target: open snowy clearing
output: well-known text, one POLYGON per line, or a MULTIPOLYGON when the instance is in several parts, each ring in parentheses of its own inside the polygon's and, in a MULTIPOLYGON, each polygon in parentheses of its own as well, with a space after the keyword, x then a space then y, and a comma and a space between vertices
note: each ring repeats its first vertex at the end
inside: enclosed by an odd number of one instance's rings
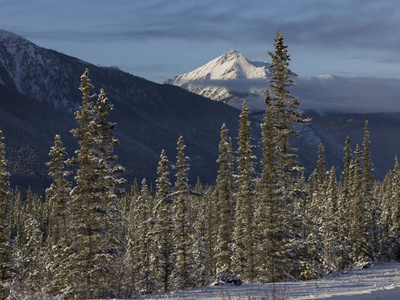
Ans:
POLYGON ((272 284, 243 284, 239 287, 226 285, 222 286, 216 286, 173 293, 166 295, 148 295, 143 299, 230 299, 234 300, 243 299, 347 299, 358 299, 367 300, 371 299, 390 300, 400 299, 400 263, 383 263, 367 269, 353 270, 345 272, 330 274, 323 278, 318 280, 281 283, 275 285, 276 294, 279 298, 272 297, 274 293, 272 284))

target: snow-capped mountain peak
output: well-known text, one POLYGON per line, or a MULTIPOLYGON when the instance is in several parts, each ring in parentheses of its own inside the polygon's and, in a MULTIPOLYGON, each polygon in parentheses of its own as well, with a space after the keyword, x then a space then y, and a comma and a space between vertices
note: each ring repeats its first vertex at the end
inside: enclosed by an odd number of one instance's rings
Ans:
POLYGON ((235 50, 231 49, 225 53, 202 66, 190 72, 167 79, 164 83, 182 86, 191 81, 214 80, 229 80, 242 78, 249 79, 267 78, 269 73, 268 68, 269 64, 265 63, 260 65, 258 62, 256 65, 248 60, 241 54, 235 50))
MULTIPOLYGON (((269 64, 265 62, 252 62, 248 60, 241 54, 235 50, 231 49, 225 53, 202 66, 190 72, 167 79, 164 83, 180 86, 190 91, 217 101, 221 101, 229 103, 241 102, 238 100, 248 96, 238 93, 226 88, 220 81, 228 83, 242 79, 263 79, 263 81, 270 77, 269 64)), ((246 94, 258 94, 259 91, 253 89, 251 92, 247 91, 246 94)))

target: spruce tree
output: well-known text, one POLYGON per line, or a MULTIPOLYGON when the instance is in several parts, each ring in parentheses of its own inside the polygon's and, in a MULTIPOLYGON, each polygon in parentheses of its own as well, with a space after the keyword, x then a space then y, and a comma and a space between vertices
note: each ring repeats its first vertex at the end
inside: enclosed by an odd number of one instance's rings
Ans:
POLYGON ((7 221, 10 210, 8 199, 9 193, 9 174, 6 170, 5 147, 3 140, 2 132, 0 130, 0 298, 3 299, 7 298, 9 294, 9 284, 15 273, 15 267, 12 256, 12 249, 10 236, 11 230, 7 221))
POLYGON ((349 220, 349 235, 351 251, 351 259, 356 265, 359 263, 364 263, 370 260, 372 256, 370 245, 370 239, 367 220, 368 216, 366 204, 362 189, 362 176, 361 155, 361 151, 357 143, 355 153, 355 159, 353 167, 349 197, 350 201, 348 214, 349 220))
POLYGON ((49 153, 51 161, 46 164, 50 170, 49 174, 52 178, 53 182, 50 187, 46 191, 46 199, 49 209, 49 221, 47 241, 48 247, 47 256, 47 268, 52 277, 47 290, 51 293, 56 295, 63 287, 65 280, 62 270, 62 265, 67 258, 65 254, 65 250, 69 245, 70 241, 67 235, 69 204, 71 185, 67 178, 70 172, 65 170, 65 158, 67 154, 61 140, 59 135, 56 134, 54 144, 49 153))
POLYGON ((61 239, 66 239, 67 223, 67 215, 69 199, 69 195, 71 190, 71 185, 67 178, 70 173, 65 170, 65 161, 67 154, 61 140, 59 135, 55 135, 54 145, 51 149, 49 155, 52 159, 46 164, 50 170, 49 174, 52 178, 53 182, 50 187, 46 191, 48 203, 50 209, 48 243, 52 246, 56 246, 61 239))
POLYGON ((154 265, 157 271, 157 280, 160 284, 164 292, 169 292, 173 286, 172 275, 175 268, 175 260, 174 231, 172 204, 170 200, 166 198, 170 191, 168 160, 164 150, 162 150, 157 172, 158 176, 157 180, 155 200, 156 204, 155 208, 155 217, 157 221, 154 234, 157 241, 157 251, 154 265))
POLYGON ((140 193, 136 198, 132 199, 132 207, 127 217, 127 236, 128 242, 124 257, 124 264, 128 274, 126 283, 124 283, 127 297, 133 297, 138 293, 149 293, 155 291, 154 273, 151 264, 152 247, 153 247, 151 231, 152 227, 152 197, 149 193, 146 179, 143 179, 140 193))
MULTIPOLYGON (((193 242, 192 238, 193 234, 193 226, 190 217, 190 208, 188 199, 183 193, 175 197, 174 205, 176 230, 175 233, 176 257, 176 267, 174 276, 176 281, 176 287, 179 289, 184 289, 193 285, 194 281, 193 275, 194 267, 194 260, 192 252, 193 248, 193 242)), ((189 189, 187 173, 189 169, 188 158, 184 153, 185 147, 184 140, 182 135, 180 135, 177 144, 177 150, 176 163, 173 167, 176 171, 175 192, 187 191, 189 189)))
POLYGON ((114 137, 115 123, 109 121, 113 107, 110 103, 103 89, 101 89, 94 110, 95 116, 91 122, 95 137, 93 148, 96 156, 97 172, 99 172, 99 178, 94 184, 97 191, 97 195, 101 200, 103 208, 102 215, 102 220, 106 235, 103 237, 101 246, 104 252, 102 264, 107 271, 107 287, 110 293, 117 293, 120 288, 118 279, 121 275, 123 254, 126 243, 124 236, 122 214, 119 205, 119 197, 122 192, 120 186, 125 183, 125 179, 120 177, 124 169, 117 161, 118 157, 114 154, 114 147, 118 145, 118 140, 114 137))
POLYGON ((236 200, 235 217, 235 225, 233 234, 236 246, 233 255, 235 259, 234 264, 234 269, 236 274, 241 274, 246 280, 253 281, 255 274, 255 253, 254 236, 255 232, 254 223, 254 213, 255 207, 254 203, 255 177, 254 163, 255 157, 252 153, 253 144, 251 145, 252 138, 250 132, 249 109, 246 108, 246 103, 244 100, 239 123, 240 127, 238 135, 237 166, 235 181, 236 191, 235 196, 236 200))
MULTIPOLYGON (((16 289, 18 290, 19 297, 31 297, 34 299, 39 299, 43 298, 47 287, 45 261, 45 255, 43 247, 43 233, 40 229, 38 220, 34 216, 32 212, 28 212, 26 216, 26 220, 24 224, 25 239, 21 243, 15 257, 16 263, 18 270, 18 284, 16 289)), ((35 197, 33 197, 28 201, 35 201, 35 197)))
POLYGON ((378 247, 378 236, 379 232, 378 225, 378 203, 376 198, 373 192, 373 172, 374 172, 370 149, 371 146, 370 135, 368 127, 368 120, 365 121, 364 133, 362 159, 363 188, 365 201, 368 208, 368 229, 370 233, 371 243, 373 252, 375 253, 378 247))
POLYGON ((257 253, 258 269, 258 273, 262 281, 268 281, 275 282, 281 280, 286 279, 287 270, 285 264, 285 256, 286 246, 285 235, 288 229, 284 219, 285 209, 285 204, 282 198, 282 174, 279 169, 278 156, 278 134, 274 123, 275 117, 275 112, 268 91, 265 101, 267 109, 264 114, 264 121, 261 125, 262 133, 261 146, 263 155, 261 163, 262 169, 259 185, 259 202, 257 214, 257 234, 259 242, 257 253))
POLYGON ((287 45, 284 44, 284 38, 278 30, 275 40, 275 52, 268 52, 271 57, 272 61, 270 68, 272 76, 267 82, 272 93, 271 98, 275 111, 275 123, 278 133, 279 165, 283 173, 283 187, 287 190, 293 177, 293 171, 297 171, 297 157, 294 153, 295 149, 291 146, 290 138, 299 136, 294 126, 297 123, 307 123, 309 119, 302 119, 299 108, 300 104, 289 91, 289 87, 298 85, 291 79, 297 75, 289 67, 290 56, 287 49, 287 45))
POLYGON ((217 204, 216 210, 217 230, 217 239, 215 247, 215 259, 217 275, 226 275, 232 272, 232 267, 231 263, 232 251, 230 244, 232 243, 233 219, 233 215, 234 205, 232 200, 233 188, 233 161, 231 143, 230 139, 228 137, 228 130, 224 122, 221 128, 219 148, 219 156, 217 161, 219 164, 219 168, 215 186, 214 197, 217 204))
POLYGON ((352 151, 350 145, 351 141, 348 135, 346 138, 345 144, 344 153, 345 154, 343 159, 344 163, 343 176, 344 180, 343 181, 343 188, 344 198, 347 200, 350 192, 350 178, 351 172, 350 168, 352 164, 353 160, 352 151))
MULTIPOLYGON (((395 207, 392 207, 393 192, 398 188, 398 183, 393 184, 393 180, 394 178, 392 170, 389 170, 379 188, 379 204, 380 210, 378 223, 380 231, 378 238, 379 242, 379 246, 378 253, 381 259, 386 260, 390 259, 392 253, 390 249, 393 244, 391 241, 391 227, 393 223, 392 218, 392 209, 395 207)), ((396 155, 394 170, 399 170, 399 166, 398 163, 396 155)))
POLYGON ((76 184, 71 193, 71 222, 67 232, 73 237, 68 262, 64 267, 68 277, 63 293, 65 297, 74 298, 104 298, 117 296, 116 275, 118 271, 114 267, 119 265, 119 260, 122 254, 122 238, 119 232, 120 223, 116 203, 116 184, 120 182, 112 175, 121 168, 114 165, 115 158, 112 154, 112 150, 116 143, 112 135, 113 125, 107 121, 110 108, 103 92, 101 92, 96 107, 92 101, 93 96, 89 92, 93 88, 88 77, 88 69, 81 77, 82 106, 74 115, 79 127, 70 131, 78 140, 80 148, 75 152, 76 156, 72 158, 71 163, 78 166, 75 178, 76 184))
POLYGON ((389 244, 389 258, 396 261, 400 259, 400 238, 399 240, 400 234, 400 167, 398 162, 397 155, 396 157, 393 172, 392 187, 391 191, 390 208, 391 214, 389 232, 390 241, 389 244))
POLYGON ((324 214, 324 231, 323 240, 324 244, 323 246, 326 263, 325 268, 327 272, 333 269, 338 269, 341 261, 340 252, 339 230, 338 226, 339 220, 339 198, 337 189, 337 185, 336 172, 334 167, 332 166, 330 173, 327 195, 327 203, 326 208, 324 214))

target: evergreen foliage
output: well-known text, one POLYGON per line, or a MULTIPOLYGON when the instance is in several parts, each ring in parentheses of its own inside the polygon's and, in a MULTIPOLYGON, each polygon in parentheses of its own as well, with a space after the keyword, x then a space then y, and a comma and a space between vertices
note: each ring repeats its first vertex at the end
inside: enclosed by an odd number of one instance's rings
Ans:
POLYGON ((253 281, 255 274, 255 223, 254 219, 255 203, 255 176, 254 163, 255 157, 252 153, 253 144, 251 145, 252 138, 250 134, 250 130, 249 111, 244 100, 239 122, 240 126, 238 135, 237 166, 235 181, 235 185, 236 191, 234 196, 236 200, 235 215, 235 225, 233 235, 235 241, 235 245, 233 256, 235 260, 235 266, 234 270, 236 274, 241 274, 246 280, 253 281))
POLYGON ((6 170, 5 147, 3 140, 2 132, 0 130, 0 298, 4 299, 8 297, 10 291, 9 286, 15 272, 15 268, 12 255, 11 229, 8 222, 8 217, 10 213, 9 198, 9 174, 6 170))
POLYGON ((76 184, 71 192, 71 221, 67 233, 72 237, 69 249, 70 254, 64 267, 68 270, 67 279, 67 285, 64 291, 64 296, 78 298, 98 298, 117 297, 117 292, 115 286, 118 270, 113 269, 122 255, 123 247, 123 238, 120 233, 121 224, 117 204, 116 185, 122 182, 115 178, 116 169, 120 172, 120 167, 113 165, 116 157, 111 155, 116 142, 112 135, 112 131, 115 126, 107 121, 108 113, 111 109, 102 90, 95 108, 93 101, 89 91, 93 88, 88 77, 88 69, 81 77, 82 106, 75 114, 79 128, 72 130, 72 134, 77 138, 80 148, 75 152, 76 156, 71 159, 71 163, 77 165, 78 169, 75 178, 76 184))
POLYGON ((233 193, 233 165, 232 148, 230 138, 228 138, 228 130, 224 123, 221 128, 219 148, 220 153, 217 161, 219 164, 219 169, 214 192, 214 198, 216 202, 216 213, 217 239, 215 247, 215 256, 216 272, 218 275, 229 274, 232 270, 232 265, 231 261, 232 255, 232 249, 231 245, 233 238, 233 216, 234 206, 232 197, 233 193))
POLYGON ((162 150, 157 172, 158 176, 157 182, 155 199, 156 203, 155 210, 155 217, 157 221, 155 225, 155 230, 154 234, 156 239, 157 246, 156 251, 156 259, 155 263, 157 282, 159 282, 164 292, 169 292, 173 285, 172 280, 172 276, 175 266, 175 258, 174 229, 172 203, 166 198, 170 191, 169 173, 168 160, 164 150, 162 150))

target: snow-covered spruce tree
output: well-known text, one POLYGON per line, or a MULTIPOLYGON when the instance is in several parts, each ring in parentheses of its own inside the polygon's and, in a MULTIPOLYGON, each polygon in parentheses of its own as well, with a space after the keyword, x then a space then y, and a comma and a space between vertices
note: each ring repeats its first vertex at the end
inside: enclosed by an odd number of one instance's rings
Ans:
POLYGON ((374 258, 377 251, 378 245, 378 236, 379 232, 378 225, 378 201, 376 197, 373 192, 373 172, 374 172, 370 149, 371 145, 370 136, 367 119, 365 122, 364 133, 362 159, 362 164, 363 184, 362 186, 364 194, 365 201, 368 208, 368 224, 370 235, 372 250, 372 254, 374 258))
MULTIPOLYGON (((205 254, 204 262, 204 266, 207 272, 208 276, 213 277, 217 275, 215 259, 216 244, 217 242, 214 236, 217 236, 218 228, 216 225, 219 216, 217 208, 217 204, 214 198, 214 190, 212 186, 206 186, 204 189, 204 193, 202 199, 202 203, 203 211, 199 218, 203 218, 204 230, 202 237, 204 245, 204 256, 205 254)), ((206 278, 207 282, 211 278, 206 278)))
POLYGON ((349 226, 349 236, 352 262, 356 265, 371 260, 372 256, 370 245, 370 239, 367 220, 368 220, 368 214, 365 200, 363 196, 362 183, 361 150, 357 143, 355 153, 355 159, 352 172, 351 183, 349 194, 348 222, 349 226))
POLYGON ((327 184, 328 182, 326 176, 326 164, 324 154, 324 146, 321 144, 319 144, 318 149, 318 154, 317 167, 315 171, 310 179, 310 183, 313 189, 310 194, 311 198, 307 211, 307 217, 310 223, 312 233, 315 239, 319 245, 322 245, 320 231, 322 225, 323 227, 324 219, 325 207, 327 203, 327 184))
POLYGON ((350 168, 353 162, 353 158, 352 151, 350 145, 351 141, 348 135, 346 138, 345 144, 344 153, 345 154, 343 159, 344 163, 343 176, 343 196, 345 200, 346 201, 347 201, 350 191, 350 180, 351 170, 350 168))
POLYGON ((193 249, 194 265, 195 263, 194 276, 195 279, 194 284, 197 286, 207 286, 210 282, 210 273, 212 269, 208 269, 208 262, 206 242, 208 235, 208 228, 212 227, 213 219, 210 220, 211 224, 207 224, 207 216, 210 210, 212 211, 210 195, 206 196, 205 194, 205 190, 202 185, 199 178, 198 179, 194 190, 203 196, 199 196, 196 195, 191 197, 191 219, 194 224, 193 238, 194 242, 193 249))
POLYGON ((217 161, 219 164, 219 168, 214 191, 214 198, 217 204, 216 209, 217 214, 216 218, 217 234, 217 240, 215 246, 215 257, 216 271, 217 275, 228 274, 232 272, 232 266, 231 261, 232 253, 232 249, 231 245, 233 237, 233 218, 234 205, 232 200, 233 190, 233 162, 231 142, 230 137, 228 140, 228 130, 224 122, 221 128, 219 148, 219 156, 217 161))
POLYGON ((139 260, 138 268, 139 272, 139 280, 137 285, 140 293, 144 293, 148 294, 156 290, 155 274, 151 264, 152 254, 154 251, 155 242, 152 235, 152 229, 154 225, 153 223, 154 217, 152 213, 153 209, 153 196, 151 195, 146 182, 146 179, 143 179, 142 182, 140 194, 142 201, 141 211, 143 215, 142 218, 143 222, 140 224, 138 229, 141 234, 141 247, 138 254, 139 260))
POLYGON ((157 243, 157 247, 153 265, 156 270, 156 274, 157 282, 165 293, 169 292, 173 287, 172 276, 175 266, 175 248, 173 236, 174 236, 174 229, 172 205, 171 201, 165 197, 170 193, 170 188, 168 160, 164 150, 162 150, 157 172, 158 176, 156 183, 156 189, 154 213, 156 221, 153 233, 157 243))
MULTIPOLYGON (((14 288, 17 292, 18 297, 22 298, 26 297, 30 299, 42 299, 46 291, 48 282, 46 280, 45 256, 43 244, 43 233, 40 229, 38 220, 35 218, 33 210, 28 210, 25 217, 24 228, 25 237, 21 241, 15 256, 16 265, 18 269, 18 279, 14 288)), ((26 201, 36 201, 37 197, 32 197, 26 201)), ((32 204, 27 203, 28 206, 32 204)))
POLYGON ((267 82, 272 93, 271 98, 275 111, 275 126, 278 132, 279 165, 283 174, 283 189, 288 190, 293 178, 293 171, 297 171, 297 157, 294 153, 295 149, 290 144, 290 138, 299 136, 294 127, 296 123, 304 124, 308 122, 308 119, 302 119, 301 114, 299 110, 300 102, 295 99, 291 94, 288 88, 297 84, 293 82, 292 78, 298 75, 289 68, 290 55, 287 50, 287 45, 284 44, 284 38, 278 30, 275 40, 275 52, 268 52, 272 59, 272 63, 270 67, 272 75, 267 82))
POLYGON ((124 257, 124 264, 128 274, 126 282, 124 283, 127 297, 133 297, 138 293, 149 293, 155 291, 154 274, 151 268, 152 241, 151 237, 152 219, 151 213, 152 207, 152 197, 149 193, 146 181, 144 178, 142 181, 141 193, 134 199, 132 197, 132 208, 129 212, 127 218, 127 235, 128 243, 124 257))
POLYGON ((66 284, 62 295, 67 298, 105 298, 117 296, 117 291, 114 285, 117 281, 114 267, 120 258, 123 245, 118 226, 120 226, 115 192, 116 186, 120 181, 114 177, 115 173, 121 169, 114 164, 115 158, 111 153, 116 142, 112 135, 114 125, 107 120, 110 109, 103 93, 101 93, 96 108, 91 100, 90 90, 93 88, 88 77, 88 69, 82 74, 80 89, 83 95, 81 108, 74 114, 79 127, 70 131, 78 140, 80 148, 75 152, 76 156, 71 159, 71 163, 77 165, 77 172, 75 178, 76 184, 71 193, 71 222, 69 222, 68 234, 74 237, 69 251, 70 254, 64 265, 64 270, 67 274, 66 284))
POLYGON ((71 184, 67 179, 70 172, 65 170, 65 161, 67 154, 59 135, 55 136, 54 146, 51 147, 49 154, 51 161, 45 164, 50 168, 49 174, 52 178, 53 182, 46 192, 50 215, 49 216, 49 229, 47 241, 50 247, 57 246, 60 240, 66 240, 67 218, 67 213, 69 200, 69 196, 71 191, 71 184))
POLYGON ((325 266, 324 264, 325 271, 329 271, 338 269, 340 265, 340 250, 339 231, 338 226, 339 218, 339 200, 338 196, 337 185, 336 172, 334 167, 332 166, 330 173, 330 175, 327 193, 327 202, 325 208, 324 214, 323 241, 323 250, 325 261, 325 266))
POLYGON ((65 279, 61 266, 67 257, 65 251, 70 242, 67 236, 68 220, 69 203, 71 187, 71 183, 67 179, 70 172, 65 170, 65 159, 67 154, 61 140, 60 136, 56 134, 54 144, 49 153, 51 161, 45 164, 50 168, 49 174, 52 178, 53 182, 50 187, 46 191, 46 200, 49 211, 49 222, 47 240, 47 265, 48 273, 51 277, 47 289, 47 293, 56 295, 63 287, 65 279))
MULTIPOLYGON (((193 278, 195 262, 194 264, 193 249, 194 244, 193 237, 193 223, 190 219, 190 210, 189 201, 185 194, 175 196, 174 204, 174 221, 176 228, 174 236, 176 251, 176 267, 173 274, 175 283, 177 289, 184 289, 194 285, 195 278, 193 278)), ((184 153, 185 147, 183 136, 180 134, 177 144, 177 150, 176 163, 173 167, 176 171, 175 192, 187 191, 189 188, 187 173, 189 169, 188 157, 184 153)))
POLYGON ((8 198, 10 190, 9 183, 9 174, 6 170, 5 147, 3 140, 2 131, 0 131, 0 299, 6 299, 10 293, 9 284, 15 274, 15 267, 12 256, 12 249, 10 237, 11 231, 8 222, 8 216, 10 212, 10 206, 9 208, 8 198))
POLYGON ((15 239, 17 236, 21 236, 23 229, 22 227, 23 223, 23 206, 21 196, 21 194, 17 186, 14 191, 14 192, 11 203, 12 203, 11 208, 11 221, 10 225, 11 229, 11 239, 15 239))
POLYGON ((255 253, 254 236, 255 232, 254 223, 254 211, 255 207, 254 202, 255 198, 254 194, 255 188, 255 176, 254 163, 255 157, 252 152, 253 145, 251 145, 252 138, 250 132, 249 110, 246 106, 246 102, 244 100, 239 123, 240 127, 238 135, 237 166, 235 184, 236 191, 234 196, 236 200, 235 215, 235 224, 233 236, 234 236, 235 246, 233 254, 233 270, 235 274, 240 274, 244 279, 252 282, 255 278, 255 263, 254 259, 255 253))
POLYGON ((261 125, 262 133, 261 145, 263 156, 261 161, 262 171, 260 176, 259 187, 260 194, 258 195, 259 201, 258 209, 256 214, 257 226, 258 247, 257 252, 257 262, 259 278, 263 281, 275 282, 285 279, 287 271, 285 261, 286 242, 285 238, 288 228, 284 218, 285 210, 285 204, 282 198, 282 174, 279 169, 278 162, 278 151, 277 147, 278 139, 277 130, 275 126, 275 112, 268 91, 265 101, 267 109, 264 114, 264 121, 261 125))
MULTIPOLYGON (((384 178, 382 183, 378 185, 378 189, 376 193, 374 193, 378 196, 379 202, 379 216, 378 223, 379 229, 378 242, 379 246, 378 250, 379 260, 386 261, 390 259, 390 248, 392 245, 390 237, 390 230, 392 223, 392 192, 398 185, 393 185, 393 173, 390 169, 384 178)), ((398 168, 397 155, 395 161, 395 165, 394 169, 398 168)))
POLYGON ((400 168, 397 157, 396 155, 395 162, 393 171, 392 184, 390 204, 391 218, 391 222, 389 226, 389 260, 400 260, 400 168))
POLYGON ((94 130, 95 138, 94 148, 97 161, 97 169, 99 173, 99 178, 95 183, 95 187, 98 195, 102 201, 102 221, 104 225, 106 236, 103 237, 102 244, 105 253, 102 264, 108 273, 108 287, 110 291, 117 292, 121 289, 119 278, 122 273, 122 260, 126 243, 124 235, 122 214, 119 208, 119 200, 118 196, 122 194, 122 190, 120 186, 125 183, 125 179, 119 176, 125 171, 122 166, 117 163, 118 157, 113 154, 114 147, 118 145, 118 140, 114 137, 115 123, 109 121, 109 114, 114 110, 102 88, 94 107, 95 117, 91 122, 94 130))
POLYGON ((317 276, 321 269, 327 269, 330 267, 326 265, 326 259, 323 252, 324 238, 328 230, 328 218, 327 211, 329 210, 328 197, 328 192, 327 188, 328 182, 326 172, 326 164, 324 154, 325 147, 319 143, 318 150, 318 154, 317 167, 311 175, 309 180, 310 194, 310 198, 306 207, 305 216, 308 225, 306 237, 306 262, 304 263, 304 270, 301 277, 309 279, 317 276))
POLYGON ((272 59, 272 63, 270 67, 272 75, 268 83, 271 94, 271 102, 274 108, 274 125, 277 131, 278 165, 278 171, 282 174, 280 178, 281 181, 282 193, 281 199, 285 207, 284 211, 285 222, 288 227, 285 238, 287 245, 286 260, 287 262, 286 271, 290 270, 287 275, 296 277, 300 276, 299 272, 301 269, 299 262, 302 256, 304 239, 297 230, 299 221, 302 217, 294 214, 295 199, 299 191, 294 189, 299 172, 303 169, 298 164, 298 158, 295 153, 296 149, 291 146, 291 139, 299 136, 296 126, 300 124, 307 124, 310 119, 303 119, 299 108, 300 104, 290 93, 289 88, 296 85, 292 79, 296 74, 289 69, 290 56, 281 33, 277 32, 275 40, 275 49, 274 53, 268 52, 272 59))

